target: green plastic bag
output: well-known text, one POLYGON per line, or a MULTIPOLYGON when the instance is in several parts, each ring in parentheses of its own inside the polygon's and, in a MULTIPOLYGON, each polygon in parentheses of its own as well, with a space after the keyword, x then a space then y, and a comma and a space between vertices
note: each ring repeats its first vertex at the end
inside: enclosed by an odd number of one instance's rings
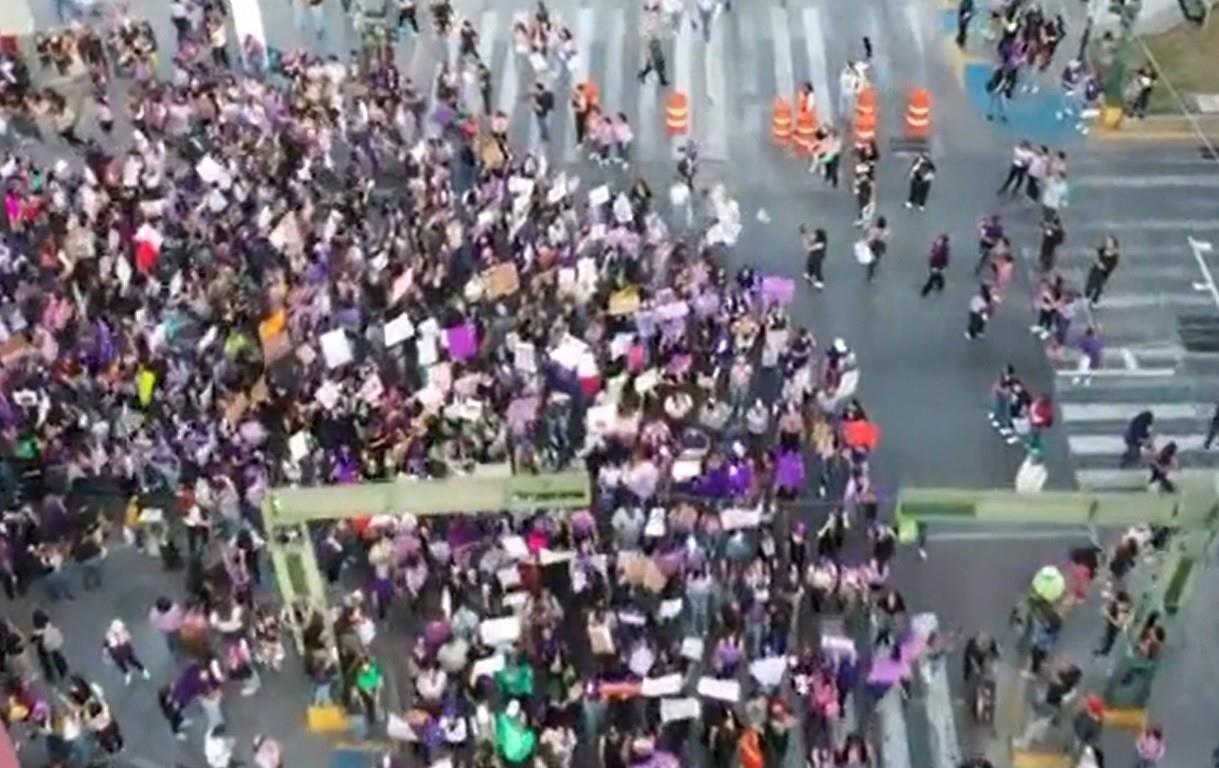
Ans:
POLYGON ((534 689, 534 677, 532 667, 526 664, 520 664, 512 666, 507 666, 495 675, 497 687, 503 696, 519 698, 532 696, 534 689))
POLYGON ((497 714, 495 729, 497 745, 500 752, 509 763, 520 764, 527 760, 532 754, 536 745, 536 735, 521 722, 505 713, 497 714))
POLYGON ((366 693, 372 693, 381 685, 383 676, 379 666, 376 661, 370 661, 362 666, 357 675, 356 680, 356 686, 362 691, 366 693))

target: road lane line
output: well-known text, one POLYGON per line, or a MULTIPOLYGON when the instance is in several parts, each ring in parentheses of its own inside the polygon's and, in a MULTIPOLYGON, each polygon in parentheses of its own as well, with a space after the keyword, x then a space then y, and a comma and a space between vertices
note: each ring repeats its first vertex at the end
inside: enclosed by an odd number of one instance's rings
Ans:
POLYGON ((778 6, 771 6, 771 22, 773 37, 773 50, 775 61, 776 84, 780 95, 788 99, 793 98, 796 91, 790 35, 790 25, 786 9, 778 6))
POLYGON ((805 35, 805 42, 812 82, 815 90, 815 104, 819 120, 822 124, 833 125, 835 97, 830 90, 830 82, 824 48, 825 40, 819 8, 807 7, 802 10, 802 18, 805 35))

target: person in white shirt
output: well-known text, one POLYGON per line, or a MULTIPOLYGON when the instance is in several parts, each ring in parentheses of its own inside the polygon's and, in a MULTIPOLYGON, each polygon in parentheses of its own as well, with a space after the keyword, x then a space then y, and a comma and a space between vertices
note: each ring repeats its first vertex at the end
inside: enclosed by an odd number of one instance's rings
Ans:
POLYGON ((135 654, 131 635, 124 622, 116 618, 111 623, 105 635, 104 642, 104 648, 107 654, 124 676, 124 684, 130 684, 133 670, 138 671, 146 680, 150 677, 149 672, 135 654))
POLYGON ((204 752, 207 763, 210 768, 230 768, 233 764, 233 755, 235 743, 235 739, 226 735, 225 725, 217 725, 208 731, 204 740, 204 752))

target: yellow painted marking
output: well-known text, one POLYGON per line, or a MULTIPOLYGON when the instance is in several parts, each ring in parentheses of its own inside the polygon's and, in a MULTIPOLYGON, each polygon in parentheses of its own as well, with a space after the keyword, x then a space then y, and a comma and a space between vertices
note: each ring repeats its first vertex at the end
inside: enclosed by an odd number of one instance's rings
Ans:
POLYGON ((1104 714, 1104 722, 1106 726, 1126 730, 1139 731, 1145 726, 1147 718, 1145 709, 1107 709, 1104 714))
POLYGON ((1197 141, 1198 135, 1192 131, 1166 130, 1145 130, 1139 131, 1100 129, 1095 129, 1090 135, 1093 140, 1101 142, 1136 142, 1177 141, 1197 141))
POLYGON ((963 88, 965 84, 965 69, 972 64, 983 64, 987 61, 983 57, 963 51, 957 45, 951 36, 942 38, 942 44, 945 56, 958 81, 959 85, 963 88))
POLYGON ((1070 756, 1064 753, 1042 752, 1037 752, 1018 750, 1014 750, 1012 757, 1012 768, 1070 768, 1072 763, 1070 756))

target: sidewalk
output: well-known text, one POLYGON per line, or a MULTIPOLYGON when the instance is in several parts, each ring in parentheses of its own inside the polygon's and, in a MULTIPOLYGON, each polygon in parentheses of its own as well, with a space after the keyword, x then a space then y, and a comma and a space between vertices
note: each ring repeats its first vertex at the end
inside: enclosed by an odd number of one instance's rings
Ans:
POLYGON ((1156 141, 1169 142, 1195 142, 1203 148, 1208 141, 1213 145, 1219 146, 1219 115, 1194 115, 1189 117, 1182 115, 1165 115, 1161 116, 1150 116, 1142 120, 1124 119, 1119 128, 1109 128, 1101 125, 1099 119, 1090 134, 1093 141, 1102 142, 1156 141))

